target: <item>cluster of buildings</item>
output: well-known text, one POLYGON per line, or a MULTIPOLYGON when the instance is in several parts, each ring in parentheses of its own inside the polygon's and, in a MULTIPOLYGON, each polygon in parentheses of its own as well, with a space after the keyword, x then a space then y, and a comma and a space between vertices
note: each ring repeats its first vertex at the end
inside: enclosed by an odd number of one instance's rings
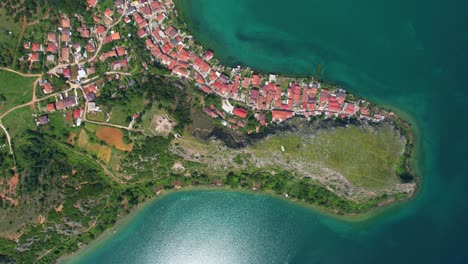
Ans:
POLYGON ((213 118, 222 118, 224 124, 236 128, 245 126, 248 107, 256 112, 255 116, 262 126, 266 124, 264 111, 272 111, 272 122, 282 122, 296 115, 301 115, 307 117, 323 115, 330 118, 339 116, 343 118, 356 116, 362 118, 378 122, 384 119, 383 115, 376 113, 371 116, 371 111, 365 107, 359 107, 366 103, 362 101, 354 102, 347 100, 346 91, 339 89, 332 91, 320 88, 320 83, 312 81, 304 83, 291 78, 287 87, 282 87, 278 84, 276 75, 266 75, 254 74, 249 70, 245 75, 240 67, 231 70, 230 74, 223 73, 226 68, 211 61, 214 55, 212 51, 206 51, 192 41, 192 37, 179 30, 167 21, 176 16, 172 1, 140 0, 131 3, 125 19, 126 23, 134 22, 139 28, 137 34, 139 38, 145 39, 146 47, 160 64, 165 65, 174 75, 195 80, 200 90, 208 94, 215 93, 225 100, 231 99, 245 106, 246 109, 223 107, 224 112, 212 106, 207 107, 203 110, 213 118))
MULTIPOLYGON (((54 102, 50 102, 43 108, 46 113, 64 110, 70 110, 73 114, 74 125, 80 125, 85 111, 90 112, 101 111, 94 101, 99 94, 99 90, 96 82, 90 82, 99 77, 93 64, 100 61, 105 62, 110 58, 114 59, 109 64, 109 68, 113 70, 120 70, 128 67, 127 52, 124 46, 120 45, 113 46, 110 51, 101 53, 98 45, 104 45, 120 39, 120 33, 106 30, 114 22, 112 9, 106 9, 101 16, 94 15, 93 19, 96 24, 87 25, 81 15, 75 16, 79 26, 73 29, 70 17, 64 16, 60 19, 60 25, 56 31, 48 33, 43 43, 25 42, 22 46, 29 52, 28 59, 32 63, 36 62, 48 64, 51 68, 48 73, 50 77, 55 76, 63 79, 73 88, 63 92, 57 91, 50 80, 40 80, 39 84, 43 94, 48 95, 54 93, 54 102), (81 105, 77 91, 81 89, 80 93, 84 100, 86 106, 81 105), (74 91, 74 95, 69 95, 70 91, 74 91)), ((44 125, 48 123, 48 115, 46 114, 36 119, 37 125, 44 125)))
MULTIPOLYGON (((76 15, 79 27, 72 30, 70 18, 64 16, 57 31, 47 34, 46 44, 25 42, 24 48, 30 50, 28 57, 31 62, 38 61, 41 53, 46 54, 48 62, 53 62, 57 66, 48 73, 66 78, 70 83, 79 85, 86 103, 88 111, 99 109, 93 102, 99 93, 95 83, 88 83, 96 73, 93 63, 110 61, 108 68, 113 71, 124 71, 128 69, 130 59, 126 49, 120 40, 121 36, 116 25, 120 20, 123 25, 133 25, 137 27, 136 36, 128 35, 142 39, 154 62, 164 65, 176 76, 194 80, 201 91, 207 94, 217 94, 223 101, 223 107, 208 106, 203 110, 213 118, 221 118, 224 125, 237 129, 246 127, 253 116, 261 126, 266 126, 270 122, 281 122, 298 115, 308 117, 317 116, 349 118, 356 117, 378 122, 384 119, 384 114, 367 107, 365 101, 350 101, 345 90, 339 89, 330 90, 322 88, 320 83, 311 79, 307 80, 281 77, 276 75, 256 74, 248 69, 235 68, 228 69, 213 60, 213 52, 195 44, 192 37, 176 28, 171 22, 177 16, 172 0, 115 0, 113 9, 108 8, 101 12, 97 11, 98 0, 87 0, 86 4, 90 10, 95 11, 93 17, 94 25, 86 25, 82 16, 76 15), (101 45, 112 44, 110 50, 101 53, 101 45), (80 36, 81 41, 72 41, 72 32, 80 36), (253 115, 248 115, 248 109, 252 109, 253 115)), ((41 86, 45 95, 53 92, 52 84, 44 81, 41 86)), ((57 97, 54 110, 61 110, 61 99, 57 97)))

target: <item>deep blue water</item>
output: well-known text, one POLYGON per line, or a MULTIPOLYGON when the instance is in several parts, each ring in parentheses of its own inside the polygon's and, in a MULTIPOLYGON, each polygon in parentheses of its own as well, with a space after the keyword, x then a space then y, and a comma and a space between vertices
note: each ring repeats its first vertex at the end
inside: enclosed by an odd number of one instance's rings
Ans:
POLYGON ((468 2, 455 0, 395 1, 362 0, 348 1, 332 0, 328 1, 300 0, 286 2, 277 0, 180 0, 177 2, 197 39, 214 50, 223 63, 234 65, 248 65, 260 71, 299 74, 312 74, 317 64, 323 64, 325 78, 375 102, 391 106, 406 113, 417 129, 421 147, 417 162, 423 177, 421 191, 413 201, 391 208, 371 219, 357 223, 339 221, 312 211, 267 197, 228 193, 194 192, 171 195, 149 206, 112 239, 98 247, 91 248, 81 262, 112 263, 380 263, 468 263, 468 161, 467 111, 468 39, 468 2))

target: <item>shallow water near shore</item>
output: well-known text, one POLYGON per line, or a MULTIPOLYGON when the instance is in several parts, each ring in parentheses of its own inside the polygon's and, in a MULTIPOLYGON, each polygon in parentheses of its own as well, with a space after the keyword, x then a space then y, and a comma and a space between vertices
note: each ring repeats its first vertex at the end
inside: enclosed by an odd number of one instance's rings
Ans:
POLYGON ((322 64, 324 79, 341 84, 347 89, 374 102, 395 108, 408 114, 418 129, 420 155, 417 160, 423 179, 420 191, 415 199, 378 212, 374 217, 358 222, 343 221, 272 197, 228 192, 199 191, 170 194, 145 207, 113 235, 81 252, 72 262, 81 263, 468 263, 468 201, 466 192, 468 184, 465 146, 467 142, 465 117, 467 92, 468 46, 468 18, 464 13, 468 4, 461 1, 373 1, 369 0, 339 1, 296 0, 287 3, 277 0, 176 0, 178 6, 198 41, 214 50, 223 63, 231 65, 247 65, 264 72, 280 72, 292 74, 314 74, 316 64, 322 64))

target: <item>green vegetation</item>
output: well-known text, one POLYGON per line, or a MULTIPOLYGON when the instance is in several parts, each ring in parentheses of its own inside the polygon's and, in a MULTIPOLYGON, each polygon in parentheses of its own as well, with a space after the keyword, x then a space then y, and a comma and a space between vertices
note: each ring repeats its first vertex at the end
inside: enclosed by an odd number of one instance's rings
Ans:
POLYGON ((0 175, 8 176, 12 176, 12 169, 14 165, 12 157, 8 146, 6 137, 2 130, 0 134, 0 175))
POLYGON ((91 113, 87 114, 87 119, 92 120, 90 121, 104 122, 106 119, 106 114, 103 112, 99 112, 95 113, 91 113))
POLYGON ((112 108, 111 113, 111 117, 110 121, 111 123, 120 125, 124 126, 128 126, 129 123, 132 119, 132 115, 137 112, 141 112, 144 108, 145 104, 145 99, 141 97, 137 96, 136 96, 122 104, 114 105, 112 108))
POLYGON ((15 106, 26 103, 30 101, 32 97, 33 86, 32 85, 35 79, 30 77, 23 77, 17 74, 8 71, 0 70, 0 114, 5 112, 9 109, 15 106))
MULTIPOLYGON (((124 45, 131 59, 128 73, 97 80, 100 95, 95 101, 105 112, 87 115, 88 120, 104 122, 110 117, 109 123, 127 126, 136 112, 140 114, 131 130, 99 130, 100 126, 86 122, 80 127, 73 126, 72 109, 50 113, 48 125, 35 126, 36 110, 28 106, 17 109, 1 120, 12 139, 13 156, 8 149, 4 132, 0 132, 0 194, 7 190, 0 211, 0 232, 20 241, 0 240, 0 263, 14 261, 21 263, 53 263, 59 256, 77 250, 80 244, 89 243, 137 205, 161 191, 187 186, 227 186, 235 190, 258 190, 287 196, 294 200, 324 207, 339 214, 363 213, 392 199, 406 198, 408 194, 393 192, 387 195, 384 189, 401 181, 410 182, 414 177, 409 163, 413 140, 408 140, 405 149, 404 140, 391 125, 385 126, 318 129, 309 134, 298 131, 273 134, 261 140, 261 134, 247 136, 244 132, 257 129, 253 110, 249 110, 244 129, 233 131, 221 125, 220 119, 209 119, 201 107, 213 105, 221 109, 221 99, 214 95, 200 95, 191 83, 167 76, 169 71, 151 60, 142 38, 125 38, 102 47, 104 52, 116 46, 124 45), (377 193, 361 199, 351 196, 331 183, 327 185, 308 171, 318 174, 329 171, 342 175, 354 185, 377 193), (170 119, 168 132, 161 136, 153 130, 155 115, 166 116, 170 119), (95 135, 98 130, 129 148, 118 148, 105 144, 106 137, 95 135)), ((18 41, 21 30, 19 19, 26 15, 28 23, 50 14, 51 18, 26 27, 23 39, 44 44, 46 32, 56 31, 56 25, 61 14, 83 14, 85 22, 92 21, 91 11, 85 11, 85 2, 72 0, 7 0, 0 3, 0 65, 9 65, 14 68, 13 58, 18 54, 27 54, 18 41)), ((0 114, 31 100, 33 78, 25 78, 10 72, 0 71, 0 114)), ((23 71, 44 72, 48 66, 40 62, 32 65, 23 60, 17 65, 23 71)), ((103 76, 113 58, 94 65, 97 70, 95 76, 103 76)), ((49 76, 56 92, 67 87, 64 79, 49 76)), ((396 125, 404 138, 411 138, 410 128, 396 119, 396 125)), ((137 26, 116 28, 123 36, 136 35, 137 26)), ((114 0, 102 0, 99 7, 101 11, 113 5, 114 0)), ((288 88, 289 78, 282 78, 277 81, 284 90, 288 88)), ((38 103, 43 107, 55 99, 51 97, 38 103)), ((73 29, 80 25, 76 17, 71 16, 73 29)), ((260 132, 273 132, 277 127, 270 126, 260 132)), ((174 26, 182 28, 183 21, 176 19, 174 26)), ((88 40, 74 37, 74 41, 84 44, 88 40)), ((235 106, 244 107, 243 103, 233 102, 235 106)), ((266 119, 271 121, 271 112, 267 112, 266 119)), ((317 78, 322 70, 317 67, 317 78)))
MULTIPOLYGON (((228 171, 217 170, 204 166, 200 163, 184 161, 167 150, 171 140, 160 137, 153 137, 146 140, 125 160, 123 165, 127 173, 134 176, 132 182, 146 182, 158 190, 165 189, 171 189, 175 186, 220 185, 226 185, 234 189, 250 190, 254 189, 273 192, 279 195, 288 194, 291 198, 327 208, 341 214, 346 213, 355 213, 364 212, 375 207, 381 202, 387 200, 391 196, 383 195, 372 198, 364 202, 355 202, 339 196, 328 190, 321 184, 308 178, 297 178, 293 173, 277 168, 275 173, 270 172, 272 168, 258 168, 241 171, 236 170, 228 171), (183 164, 184 169, 180 171, 171 169, 175 163, 183 164)), ((251 156, 243 154, 235 157, 233 162, 240 163, 245 163, 251 156)), ((399 193, 396 197, 400 197, 399 193)))
POLYGON ((18 9, 20 9, 18 3, 14 3, 10 0, 5 1, 1 1, 0 4, 0 66, 10 66, 14 64, 14 60, 17 49, 22 28, 20 18, 22 18, 22 14, 16 15, 18 9))
POLYGON ((401 181, 405 183, 414 182, 415 178, 415 172, 412 165, 412 154, 414 150, 414 137, 412 133, 410 124, 398 118, 394 120, 396 126, 400 129, 401 132, 407 139, 403 155, 399 158, 396 170, 397 175, 399 176, 401 181))
POLYGON ((33 112, 29 107, 23 107, 12 112, 8 115, 3 118, 2 121, 4 125, 9 133, 11 137, 15 139, 14 142, 24 142, 23 135, 27 129, 35 129, 35 125, 34 121, 33 112))
POLYGON ((253 146, 254 153, 261 157, 270 156, 274 153, 279 155, 283 158, 292 161, 308 162, 317 163, 342 174, 354 185, 364 187, 370 190, 379 190, 386 187, 390 184, 398 182, 398 178, 395 173, 395 169, 399 158, 404 150, 404 142, 394 128, 389 126, 385 126, 378 129, 366 128, 360 128, 353 126, 346 128, 337 128, 333 131, 322 131, 309 138, 295 134, 289 134, 271 137, 253 146), (282 145, 285 151, 281 151, 282 145))
POLYGON ((47 14, 49 12, 55 13, 62 12, 70 14, 79 12, 84 13, 86 7, 84 3, 80 1, 70 0, 24 0, 20 1, 16 0, 6 0, 1 2, 0 8, 1 8, 8 12, 15 22, 20 22, 20 21, 24 15, 29 23, 30 22, 36 19, 41 18, 43 14, 47 14))
POLYGON ((42 224, 29 224, 25 229, 18 244, 12 247, 10 243, 2 244, 0 249, 2 253, 14 258, 19 263, 32 263, 38 258, 36 254, 44 249, 53 250, 41 262, 50 263, 61 255, 72 250, 76 250, 78 242, 89 242, 115 222, 117 208, 113 208, 118 202, 117 197, 113 195, 113 191, 119 191, 118 187, 111 188, 112 184, 108 178, 104 175, 94 161, 75 154, 59 144, 49 137, 36 131, 29 130, 24 133, 28 143, 15 148, 18 164, 18 171, 22 177, 22 184, 18 186, 18 193, 23 197, 30 197, 15 208, 4 208, 3 210, 22 212, 26 210, 33 213, 30 218, 22 219, 23 223, 34 222, 40 214, 44 220, 42 224), (61 207, 60 211, 55 209, 61 207), (18 254, 18 250, 23 253, 18 254))
MULTIPOLYGON (((135 127, 145 130, 154 114, 166 114, 177 123, 176 132, 183 135, 180 140, 173 137, 149 136, 133 132, 124 134, 125 143, 134 143, 133 151, 129 153, 117 150, 101 142, 94 134, 98 126, 88 123, 78 129, 69 125, 61 112, 49 114, 50 123, 45 126, 35 127, 30 107, 20 108, 2 120, 12 137, 20 183, 12 197, 22 202, 14 207, 5 205, 0 210, 9 216, 0 220, 1 232, 16 234, 19 229, 23 234, 17 243, 6 241, 0 244, 0 259, 13 259, 20 263, 53 262, 61 255, 77 250, 79 243, 88 243, 114 224, 118 217, 125 215, 138 204, 154 196, 158 191, 187 186, 228 186, 235 190, 256 190, 275 193, 279 195, 287 194, 291 199, 327 208, 339 214, 363 213, 392 199, 400 199, 408 197, 405 193, 384 194, 380 193, 363 201, 349 199, 326 187, 318 181, 301 175, 299 171, 290 170, 288 166, 299 160, 311 170, 318 164, 343 174, 354 184, 370 189, 378 189, 398 182, 395 172, 399 156, 403 151, 404 143, 392 126, 336 128, 320 131, 315 134, 284 134, 272 135, 254 144, 232 149, 218 142, 214 143, 202 140, 190 133, 202 130, 210 134, 215 127, 220 134, 228 132, 217 127, 200 109, 200 96, 193 95, 193 88, 185 83, 166 78, 151 78, 147 75, 140 75, 133 86, 128 85, 128 79, 106 83, 99 98, 100 104, 116 112, 139 106, 143 111, 135 127), (180 149, 191 150, 185 155, 178 153, 180 149), (70 143, 70 134, 75 134, 74 143, 70 143), (255 165, 255 160, 262 160, 263 165, 255 165)), ((0 148, 0 157, 7 165, 1 169, 12 176, 8 153, 0 148)), ((241 135, 231 131, 225 140, 238 144, 238 137, 244 140, 241 135)))
POLYGON ((187 84, 174 80, 157 78, 147 75, 143 75, 136 79, 136 84, 129 86, 127 80, 121 81, 114 80, 106 83, 100 95, 97 99, 97 103, 106 107, 112 114, 112 121, 117 124, 126 125, 131 121, 131 116, 136 112, 146 113, 146 111, 150 111, 154 112, 159 110, 170 114, 177 123, 175 130, 181 132, 186 124, 190 124, 190 107, 195 103, 189 95, 187 84), (157 106, 156 110, 153 106, 157 106))
POLYGON ((21 27, 21 23, 17 22, 15 22, 13 17, 10 16, 10 15, 5 8, 1 8, 1 5, 0 8, 0 42, 11 42, 15 44, 17 39, 16 36, 20 33, 21 27))

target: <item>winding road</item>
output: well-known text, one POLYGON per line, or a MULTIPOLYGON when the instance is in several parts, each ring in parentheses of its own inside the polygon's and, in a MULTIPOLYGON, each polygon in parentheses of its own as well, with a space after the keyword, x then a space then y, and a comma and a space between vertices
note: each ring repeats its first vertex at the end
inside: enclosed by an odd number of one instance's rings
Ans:
MULTIPOLYGON (((67 92, 74 89, 80 89, 84 96, 85 95, 80 84, 75 84, 67 82, 71 87, 67 90, 54 93, 39 99, 36 98, 36 88, 39 81, 43 74, 32 74, 24 73, 8 68, 4 67, 0 67, 0 69, 14 73, 19 75, 23 77, 37 77, 32 86, 33 91, 31 101, 11 108, 4 113, 0 115, 0 128, 3 130, 6 136, 10 151, 13 156, 13 150, 11 144, 11 137, 8 132, 5 126, 1 122, 3 118, 12 112, 18 109, 28 106, 34 107, 34 103, 42 101, 55 96, 62 93, 67 92)), ((83 121, 99 125, 109 126, 130 131, 141 131, 132 128, 109 123, 92 121, 86 119, 86 113, 83 118, 83 121)), ((99 44, 94 55, 87 60, 77 63, 78 66, 83 66, 85 63, 93 61, 98 55, 103 45, 104 37, 100 37, 99 40, 99 44)), ((125 5, 123 15, 120 16, 118 20, 107 28, 104 35, 105 36, 111 31, 113 27, 119 24, 126 13, 127 5, 125 5)), ((47 72, 47 73, 58 77, 57 70, 61 68, 70 66, 72 64, 59 64, 47 72)), ((126 75, 126 73, 118 72, 108 72, 108 74, 121 74, 126 75)), ((86 83, 98 77, 95 77, 85 82, 86 83)), ((85 114, 87 107, 87 101, 85 104, 85 114)))

